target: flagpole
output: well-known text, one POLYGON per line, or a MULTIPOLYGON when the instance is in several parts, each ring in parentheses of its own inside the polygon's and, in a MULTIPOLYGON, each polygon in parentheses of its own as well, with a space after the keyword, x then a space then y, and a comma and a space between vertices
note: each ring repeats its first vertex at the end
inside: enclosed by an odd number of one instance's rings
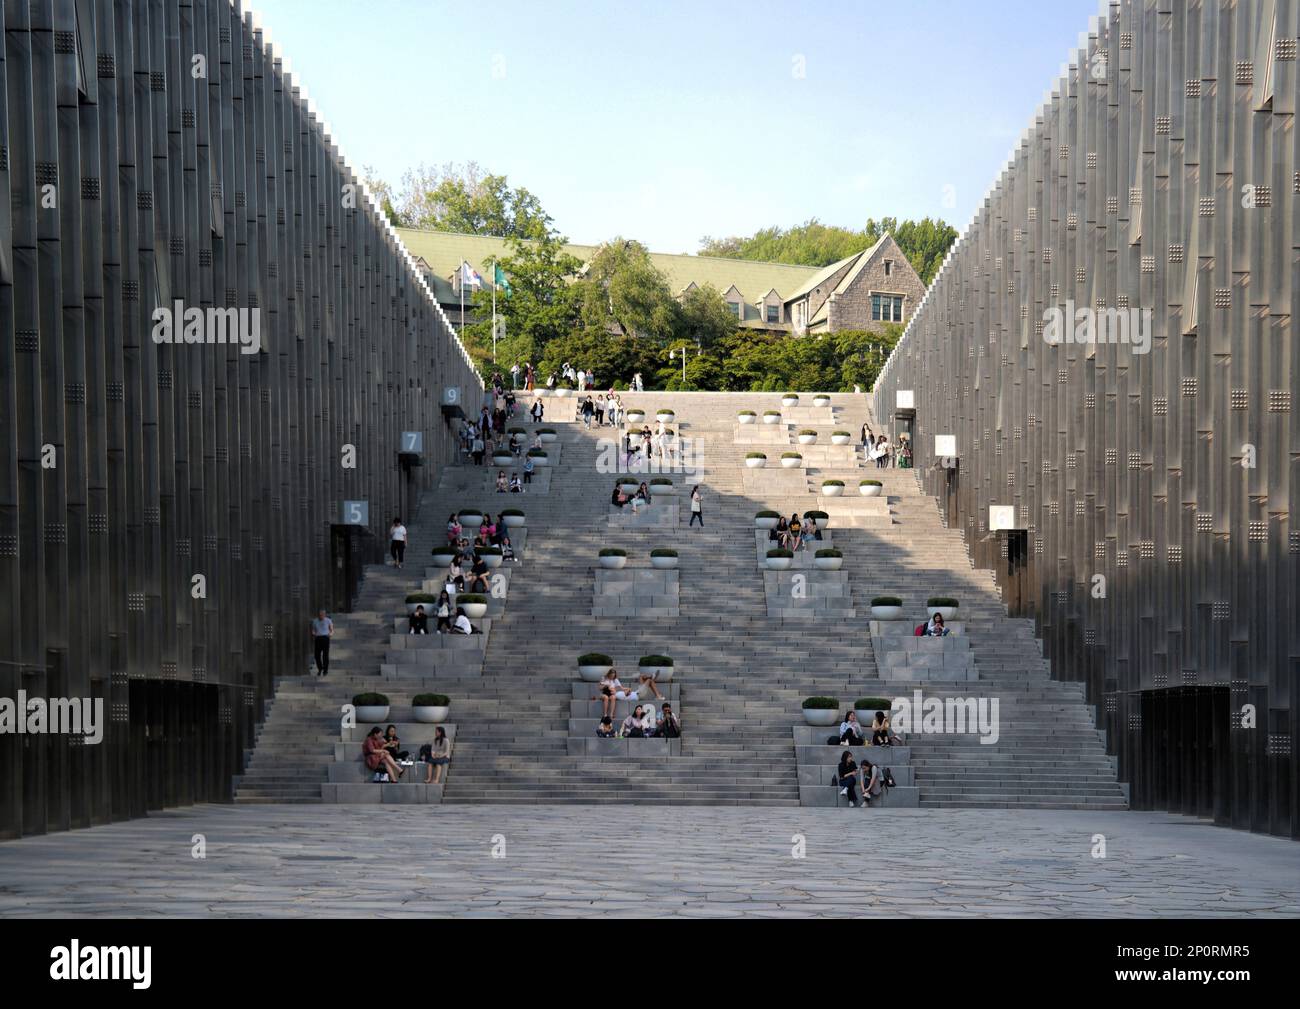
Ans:
POLYGON ((464 273, 465 261, 462 261, 462 265, 459 271, 460 307, 460 328, 463 333, 464 325, 464 289, 465 275, 464 273))
POLYGON ((493 275, 494 273, 493 286, 492 319, 493 349, 493 362, 496 363, 497 355, 497 327, 496 294, 497 289, 496 278, 496 265, 494 260, 493 267, 493 275))

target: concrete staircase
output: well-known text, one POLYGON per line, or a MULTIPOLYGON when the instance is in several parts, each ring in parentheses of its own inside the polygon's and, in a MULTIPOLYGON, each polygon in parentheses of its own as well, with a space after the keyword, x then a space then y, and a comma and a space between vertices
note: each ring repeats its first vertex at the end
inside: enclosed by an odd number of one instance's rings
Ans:
POLYGON ((909 696, 919 685, 928 697, 997 696, 1002 734, 990 745, 971 735, 914 734, 890 762, 902 792, 917 789, 921 806, 1051 806, 1123 808, 1124 798, 1078 685, 1052 682, 1028 622, 1007 618, 990 573, 973 570, 959 532, 944 529, 933 500, 920 494, 913 472, 867 468, 856 448, 829 444, 833 430, 859 431, 868 417, 864 397, 835 395, 831 407, 800 406, 773 425, 738 425, 737 410, 781 409, 777 394, 624 394, 625 403, 647 407, 651 427, 657 406, 674 408, 681 438, 692 440, 699 473, 673 474, 676 496, 656 490, 655 505, 636 516, 610 513, 609 496, 617 474, 596 471, 617 432, 572 420, 574 401, 550 403, 542 425, 560 432, 544 491, 500 496, 491 490, 495 467, 449 466, 421 504, 403 572, 381 567, 368 571, 358 612, 338 616, 331 675, 323 681, 286 677, 281 683, 237 791, 239 801, 318 801, 339 736, 339 706, 361 689, 382 689, 398 706, 421 689, 449 694, 457 741, 441 800, 448 803, 638 803, 799 805, 802 790, 820 784, 825 755, 799 762, 795 743, 803 697, 909 696), (468 506, 522 508, 527 514, 527 551, 510 573, 509 596, 491 618, 480 674, 455 664, 425 678, 379 678, 405 593, 422 588, 430 547, 442 541, 446 514, 468 506), (625 684, 633 683, 640 655, 670 654, 677 670, 670 695, 683 720, 679 756, 628 746, 619 753, 572 752, 570 743, 600 711, 577 676, 576 656, 592 651, 610 654, 625 684), (829 513, 832 545, 842 552, 850 609, 770 614, 766 573, 756 561, 755 512, 766 507, 787 514, 819 507, 829 513), (604 545, 626 549, 629 569, 648 568, 650 549, 669 546, 679 553, 677 615, 651 608, 635 616, 593 616, 597 553, 604 545), (924 618, 926 596, 957 596, 965 644, 914 645, 897 630, 878 670, 868 611, 874 594, 903 597, 906 628, 924 618), (773 480, 743 464, 760 430, 773 480), (927 654, 961 652, 960 677, 944 679, 927 654), (690 488, 699 483, 704 495, 704 528, 688 528, 690 488), (885 484, 882 498, 861 498, 857 483, 867 477, 885 484), (778 459, 783 451, 804 451, 803 466, 780 473, 778 459), (842 497, 821 496, 821 480, 834 477, 846 483, 842 497), (796 432, 808 426, 819 430, 818 446, 798 446, 796 432))

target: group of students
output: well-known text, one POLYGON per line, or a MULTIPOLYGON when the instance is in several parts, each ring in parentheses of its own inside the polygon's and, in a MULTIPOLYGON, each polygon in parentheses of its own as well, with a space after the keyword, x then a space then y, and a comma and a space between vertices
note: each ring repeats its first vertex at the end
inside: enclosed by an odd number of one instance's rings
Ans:
POLYGON ((811 514, 801 517, 799 513, 795 513, 787 520, 783 515, 779 518, 776 525, 769 530, 768 539, 781 547, 795 551, 811 546, 814 542, 824 539, 815 519, 811 514))
MULTIPOLYGON (((434 605, 434 613, 436 620, 435 633, 441 634, 446 633, 471 635, 482 632, 473 627, 463 607, 456 606, 448 588, 444 588, 440 593, 438 601, 434 605)), ((428 634, 428 614, 420 603, 408 617, 408 634, 428 634)))
POLYGON ((891 444, 887 435, 883 433, 877 436, 873 435, 864 424, 862 431, 862 443, 868 459, 876 464, 876 468, 887 468, 893 465, 899 468, 912 468, 912 450, 910 442, 906 435, 901 436, 896 450, 891 444))
MULTIPOLYGON (((414 761, 409 760, 409 751, 402 749, 396 726, 390 723, 384 731, 378 726, 372 727, 363 743, 362 754, 366 766, 373 774, 372 780, 376 782, 398 782, 414 761)), ((436 726, 433 742, 421 745, 418 759, 426 765, 425 784, 441 784, 444 769, 449 765, 451 754, 451 743, 443 726, 436 726)))
POLYGON ((603 394, 598 394, 594 397, 588 394, 579 404, 579 413, 588 429, 594 424, 598 427, 608 425, 616 428, 625 418, 626 410, 620 397, 612 389, 603 394))
POLYGON ((681 730, 680 720, 664 697, 652 675, 638 673, 639 685, 631 688, 623 686, 616 670, 611 668, 599 682, 592 700, 600 700, 602 704, 602 717, 596 731, 597 736, 603 738, 679 738, 681 730), (661 705, 660 716, 656 719, 654 705, 637 703, 616 731, 613 720, 619 700, 639 702, 642 690, 649 692, 661 705))
MULTIPOLYGON (((855 761, 851 750, 845 749, 841 755, 833 784, 839 787, 839 794, 847 797, 850 806, 858 806, 858 792, 862 794, 861 807, 866 808, 872 798, 879 797, 883 790, 895 785, 890 768, 878 766, 864 756, 860 765, 855 761)), ((849 710, 840 725, 839 735, 828 740, 831 745, 886 747, 905 744, 902 737, 892 729, 887 713, 882 710, 876 711, 870 727, 863 728, 855 711, 849 710)))

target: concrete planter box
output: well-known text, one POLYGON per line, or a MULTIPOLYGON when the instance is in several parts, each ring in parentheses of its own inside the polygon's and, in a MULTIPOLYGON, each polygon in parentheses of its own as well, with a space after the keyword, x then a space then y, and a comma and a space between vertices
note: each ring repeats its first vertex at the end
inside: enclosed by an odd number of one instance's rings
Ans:
POLYGON ((653 497, 661 495, 670 496, 677 494, 677 487, 673 484, 647 484, 653 497))
POLYGON ((556 388, 553 393, 555 397, 562 398, 569 396, 572 391, 566 388, 556 388))
POLYGON ((674 666, 638 666, 639 674, 651 676, 657 682, 665 682, 673 680, 674 666))
POLYGON ((636 409, 627 410, 626 419, 630 422, 640 423, 645 420, 646 414, 644 410, 636 409))
POLYGON ((781 466, 784 468, 799 468, 803 462, 802 457, 783 457, 781 460, 781 466))
POLYGON ((849 444, 851 440, 851 435, 832 435, 832 444, 837 445, 842 445, 849 444))
POLYGON ((549 457, 545 455, 531 455, 531 454, 526 457, 531 459, 534 467, 545 467, 550 466, 549 457))
POLYGON ((358 723, 369 723, 386 722, 389 716, 390 706, 370 706, 364 705, 355 707, 355 713, 358 723))
POLYGON ((503 562, 503 556, 499 554, 485 554, 480 556, 487 569, 492 569, 499 568, 503 562))
POLYGON ((819 396, 814 397, 813 404, 816 407, 825 407, 830 406, 831 400, 829 396, 819 396))
POLYGON ((539 436, 540 441, 544 444, 550 444, 556 442, 558 439, 558 434, 546 432, 548 433, 541 433, 539 436))
POLYGON ((597 683, 608 673, 612 666, 606 665, 594 665, 590 666, 580 665, 578 668, 578 673, 582 680, 586 682, 597 683))
POLYGON ((800 434, 798 437, 798 442, 805 445, 814 444, 817 439, 817 435, 808 435, 800 434))
POLYGON ((414 719, 419 723, 434 724, 444 722, 449 715, 449 706, 413 706, 414 719))
POLYGON ((870 609, 872 619, 881 620, 900 620, 903 616, 903 608, 900 606, 877 606, 873 605, 870 609))
POLYGON ((508 453, 503 454, 495 454, 491 457, 493 465, 500 467, 511 466, 514 462, 514 456, 508 453))
POLYGON ((629 445, 634 446, 640 446, 644 440, 642 435, 633 433, 628 436, 629 445))
POLYGON ((789 570, 793 564, 793 557, 765 557, 765 563, 768 570, 780 571, 789 570))
POLYGON ((927 613, 929 617, 933 617, 937 613, 943 617, 945 624, 955 619, 959 608, 954 606, 942 607, 933 607, 927 606, 927 613))
POLYGON ((859 489, 860 495, 869 497, 880 496, 884 488, 879 485, 864 485, 860 484, 859 489))
POLYGON ((482 618, 486 615, 487 609, 487 603, 458 603, 457 605, 464 610, 466 616, 472 620, 482 618))
POLYGON ((821 488, 821 492, 824 496, 833 497, 842 495, 844 490, 843 485, 829 485, 823 484, 821 488))
POLYGON ((779 414, 765 414, 763 417, 763 424, 775 424, 780 423, 782 418, 779 414))
POLYGON ((843 557, 814 557, 814 568, 821 570, 840 570, 843 565, 843 557))
POLYGON ((650 559, 652 567, 659 569, 676 569, 679 565, 679 557, 653 556, 650 559))
POLYGON ((838 725, 840 718, 840 712, 836 709, 817 709, 803 708, 802 711, 806 724, 814 726, 833 726, 838 725))
POLYGON ((433 566, 442 567, 449 567, 455 555, 450 553, 434 553, 431 558, 433 566))
POLYGON ((758 417, 754 414, 741 414, 736 417, 739 424, 754 424, 758 417))
POLYGON ((745 458, 745 464, 747 468, 764 468, 766 464, 766 458, 751 458, 745 458))
POLYGON ((621 569, 626 566, 627 560, 627 556, 600 556, 598 559, 600 567, 607 569, 621 569))
POLYGON ((776 517, 755 517, 755 528, 765 530, 771 530, 775 527, 779 519, 776 517))
POLYGON ((781 401, 782 407, 792 407, 798 405, 799 401, 797 396, 783 396, 781 401))
POLYGON ((522 515, 504 515, 503 519, 505 526, 509 528, 514 528, 523 527, 526 522, 526 516, 522 515))
POLYGON ((476 528, 482 525, 484 519, 482 513, 466 514, 458 515, 458 521, 463 527, 472 528, 476 528))

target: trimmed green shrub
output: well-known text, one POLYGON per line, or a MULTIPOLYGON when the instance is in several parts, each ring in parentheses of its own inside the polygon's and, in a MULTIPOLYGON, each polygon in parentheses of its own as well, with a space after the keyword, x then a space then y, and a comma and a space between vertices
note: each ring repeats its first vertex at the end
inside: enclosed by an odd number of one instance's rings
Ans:
POLYGON ((793 398, 797 400, 799 398, 797 393, 790 392, 782 393, 782 398, 793 398))
POLYGON ((354 706, 387 706, 391 703, 386 695, 375 692, 364 692, 353 695, 352 702, 354 706))
POLYGON ((887 715, 891 709, 892 703, 889 699, 877 697, 865 697, 857 699, 854 703, 855 710, 883 710, 887 715))
POLYGON ((517 434, 522 435, 526 434, 526 430, 521 427, 515 426, 508 428, 508 433, 513 434, 511 435, 517 434))
POLYGON ((815 429, 803 429, 798 432, 800 436, 812 436, 816 437, 818 433, 815 429))
POLYGON ((612 665, 613 661, 611 657, 602 653, 586 653, 579 656, 576 663, 581 666, 593 666, 612 665))
POLYGON ((902 598, 894 596, 878 596, 871 599, 871 606, 902 606, 902 598))
POLYGON ((460 510, 457 514, 458 517, 463 517, 475 515, 481 516, 485 513, 480 510, 475 508, 467 508, 460 510))
POLYGON ((815 553, 815 557, 820 558, 840 558, 843 556, 841 550, 834 548, 824 548, 822 549, 817 549, 815 553))
POLYGON ((797 452, 791 451, 783 452, 781 458, 791 458, 802 459, 802 454, 797 452))
POLYGON ((638 666, 673 666, 673 659, 667 656, 661 655, 648 655, 640 658, 638 666))
POLYGON ((765 459, 767 458, 765 453, 759 452, 750 452, 746 454, 746 458, 748 459, 752 458, 765 459))
POLYGON ((833 437, 834 436, 852 437, 851 432, 846 431, 842 430, 837 430, 832 433, 833 437))
POLYGON ((801 708, 815 710, 838 710, 840 706, 838 699, 829 697, 819 696, 813 696, 805 699, 802 703, 801 708))
POLYGON ((822 486, 837 486, 844 487, 844 481, 837 479, 827 479, 822 481, 822 486))
POLYGON ((440 707, 449 705, 449 698, 447 695, 432 693, 423 693, 413 696, 412 705, 421 707, 426 706, 440 707))
POLYGON ((475 548, 475 553, 480 556, 485 556, 502 555, 502 548, 493 546, 479 546, 475 548))
POLYGON ((627 551, 622 548, 607 548, 599 549, 599 556, 603 557, 608 556, 627 556, 627 551))
POLYGON ((793 557, 793 551, 786 548, 772 548, 766 551, 766 556, 770 558, 793 557))
POLYGON ((655 548, 650 551, 650 557, 677 557, 678 553, 675 549, 667 548, 655 548))
POLYGON ((860 486, 882 486, 882 481, 871 479, 864 479, 860 481, 860 486))
POLYGON ((804 513, 804 517, 807 518, 811 517, 814 521, 820 524, 829 517, 827 512, 819 510, 812 510, 804 513))
POLYGON ((500 514, 503 516, 513 516, 522 517, 526 514, 522 510, 513 508, 502 509, 500 514))
POLYGON ((405 598, 405 602, 420 604, 436 603, 438 599, 437 595, 431 593, 421 592, 409 593, 405 598))
POLYGON ((541 428, 537 429, 537 434, 557 434, 557 432, 554 428, 546 427, 541 428))
POLYGON ((661 477, 651 478, 649 482, 650 486, 670 486, 674 483, 671 478, 661 477))
POLYGON ((540 457, 546 457, 548 453, 544 450, 539 448, 533 448, 528 450, 527 454, 531 457, 537 458, 540 457))
POLYGON ((489 601, 486 595, 477 593, 458 593, 455 598, 455 605, 459 606, 465 604, 485 604, 489 601))
POLYGON ((431 554, 438 555, 447 554, 454 555, 459 553, 459 549, 454 545, 447 544, 436 546, 431 550, 431 554))
POLYGON ((667 408, 661 408, 656 411, 656 415, 670 415, 675 416, 675 411, 671 409, 667 408))
POLYGON ((773 510, 759 510, 754 517, 758 518, 779 518, 781 514, 773 510))
POLYGON ((752 410, 742 410, 738 412, 737 416, 756 416, 756 412, 752 410))
POLYGON ((932 607, 955 607, 959 606, 958 600, 950 597, 932 597, 927 600, 927 606, 932 607))
POLYGON ((780 416, 781 414, 779 410, 764 410, 764 416, 780 416))

